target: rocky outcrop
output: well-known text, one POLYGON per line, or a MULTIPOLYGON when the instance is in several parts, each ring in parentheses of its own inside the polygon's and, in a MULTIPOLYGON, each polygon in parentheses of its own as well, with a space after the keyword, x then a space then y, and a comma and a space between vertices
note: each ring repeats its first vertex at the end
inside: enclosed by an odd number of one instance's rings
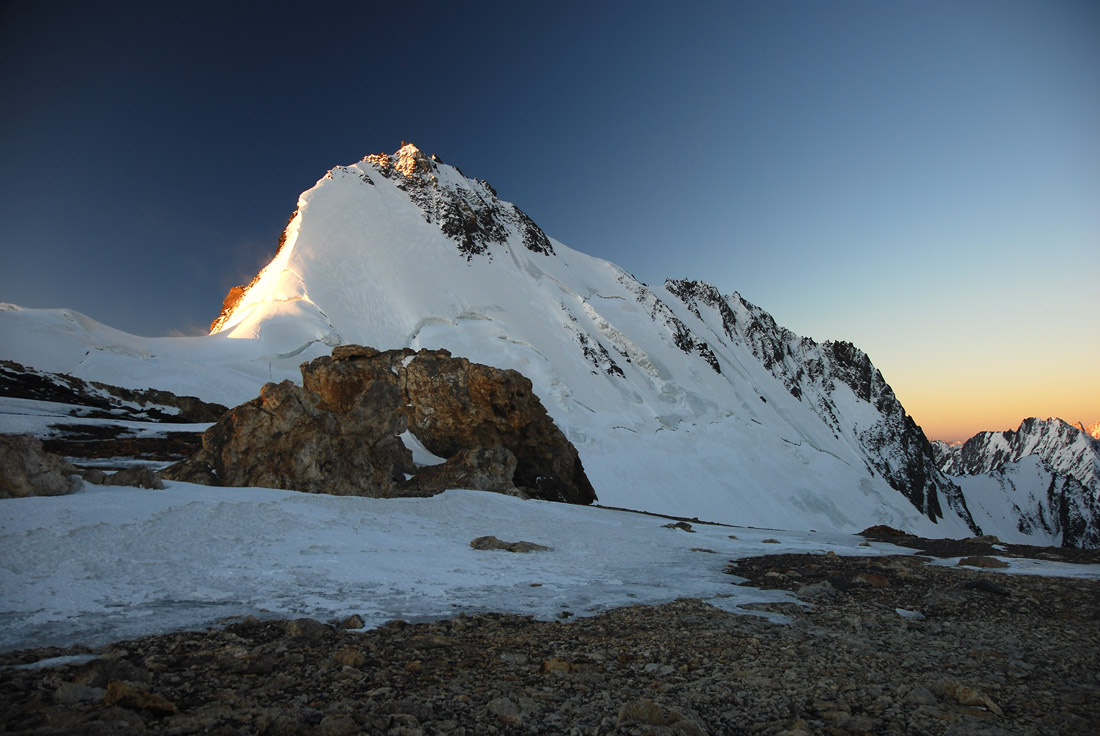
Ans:
POLYGON ((515 456, 506 448, 497 446, 488 448, 480 447, 460 451, 441 464, 421 467, 402 487, 402 495, 433 495, 448 488, 460 488, 484 490, 526 497, 514 484, 514 476, 517 463, 515 456))
POLYGON ((182 396, 158 389, 130 389, 94 381, 85 381, 74 376, 37 370, 9 360, 0 360, 0 394, 11 397, 53 402, 81 407, 78 416, 90 418, 120 418, 130 420, 172 423, 198 423, 213 422, 228 409, 223 405, 204 401, 192 396, 182 396))
POLYGON ((332 355, 302 365, 303 386, 286 383, 265 385, 259 397, 230 411, 203 435, 203 449, 196 456, 165 471, 166 478, 229 486, 263 486, 303 491, 379 497, 429 495, 453 486, 513 493, 535 498, 585 504, 596 499, 575 449, 550 418, 525 377, 518 373, 469 362, 446 351, 379 350, 350 345, 335 348, 332 355), (409 429, 432 454, 448 459, 446 463, 418 470, 398 435, 409 429))
POLYGON ((192 458, 162 471, 165 478, 222 486, 256 486, 341 495, 390 496, 407 475, 415 470, 410 453, 396 436, 406 430, 406 422, 397 412, 400 396, 391 384, 375 381, 339 408, 323 402, 319 395, 287 381, 263 386, 260 396, 229 411, 203 435, 203 449, 192 458))
POLYGON ((943 518, 946 504, 976 533, 980 531, 973 520, 960 489, 940 472, 933 457, 933 448, 922 431, 910 417, 869 357, 849 342, 831 340, 820 344, 809 338, 799 336, 778 325, 770 314, 736 294, 724 296, 712 285, 698 280, 667 280, 664 288, 701 320, 714 326, 716 338, 727 346, 743 342, 761 364, 801 403, 816 414, 837 435, 852 435, 871 475, 881 477, 933 522, 943 518), (837 406, 836 392, 845 386, 856 398, 874 407, 873 422, 858 423, 837 406))
MULTIPOLYGON (((495 190, 485 180, 469 180, 458 186, 440 181, 439 157, 426 155, 413 144, 403 142, 401 148, 392 155, 382 153, 369 155, 363 159, 381 177, 396 180, 398 185, 422 211, 426 222, 437 224, 442 232, 457 243, 458 250, 470 261, 474 256, 491 256, 490 245, 505 243, 513 233, 520 236, 524 245, 529 251, 545 255, 554 254, 553 245, 543 231, 523 212, 513 204, 500 200, 495 190)), ((364 174, 359 177, 365 184, 374 185, 369 175, 364 174)), ((349 171, 346 167, 337 167, 336 171, 345 173, 349 171)))
POLYGON ((65 495, 80 490, 84 485, 74 467, 63 458, 44 451, 41 441, 30 435, 0 435, 0 499, 34 496, 50 496, 65 495))

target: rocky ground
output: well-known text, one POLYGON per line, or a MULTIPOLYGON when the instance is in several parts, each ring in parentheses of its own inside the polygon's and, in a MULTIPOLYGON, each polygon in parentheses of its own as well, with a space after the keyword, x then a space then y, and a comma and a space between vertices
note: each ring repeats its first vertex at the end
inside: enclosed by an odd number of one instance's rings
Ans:
POLYGON ((0 654, 0 732, 55 734, 370 734, 1095 734, 1100 716, 1100 581, 999 574, 985 569, 935 566, 920 556, 849 558, 826 555, 772 555, 730 563, 731 583, 791 590, 803 603, 771 604, 769 611, 787 616, 788 624, 722 611, 697 599, 614 610, 592 618, 540 622, 516 615, 486 614, 415 625, 396 620, 376 630, 356 631, 354 618, 341 626, 309 620, 267 621, 248 619, 207 631, 162 635, 109 645, 76 662, 33 668, 24 665, 46 657, 80 654, 79 650, 36 650, 0 654))

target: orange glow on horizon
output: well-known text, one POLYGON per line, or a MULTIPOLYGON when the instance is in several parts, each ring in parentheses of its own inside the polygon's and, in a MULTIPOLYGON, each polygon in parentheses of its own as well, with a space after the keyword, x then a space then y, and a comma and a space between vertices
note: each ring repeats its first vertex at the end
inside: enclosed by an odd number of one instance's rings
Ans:
POLYGON ((1087 428, 1100 421, 1100 399, 1084 400, 1070 388, 1059 389, 1055 386, 1043 386, 1041 390, 1034 388, 1029 392, 1022 391, 969 390, 965 387, 946 390, 905 391, 899 398, 906 410, 929 438, 950 442, 963 441, 982 431, 1016 430, 1024 419, 1031 417, 1043 419, 1057 417, 1075 426, 1081 423, 1087 428))

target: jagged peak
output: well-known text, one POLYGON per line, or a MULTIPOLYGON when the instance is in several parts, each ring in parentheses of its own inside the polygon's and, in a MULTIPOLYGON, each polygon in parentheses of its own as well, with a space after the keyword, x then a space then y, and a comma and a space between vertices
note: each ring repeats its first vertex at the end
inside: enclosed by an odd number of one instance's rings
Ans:
POLYGON ((401 147, 393 154, 378 153, 365 156, 362 161, 375 165, 384 170, 393 170, 408 178, 432 174, 437 164, 443 162, 435 155, 429 156, 423 153, 415 144, 402 141, 401 147))
POLYGON ((1100 440, 1100 420, 1098 420, 1087 426, 1082 422, 1078 422, 1078 427, 1084 432, 1095 439, 1100 440))

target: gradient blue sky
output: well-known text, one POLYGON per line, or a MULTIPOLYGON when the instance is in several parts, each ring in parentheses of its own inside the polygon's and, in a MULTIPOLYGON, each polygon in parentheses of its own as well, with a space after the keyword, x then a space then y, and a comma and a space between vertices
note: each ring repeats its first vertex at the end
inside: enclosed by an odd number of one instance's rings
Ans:
POLYGON ((1100 411, 1100 2, 995 2, 527 3, 317 3, 5 3, 0 6, 0 300, 31 307, 71 307, 118 328, 147 335, 202 331, 231 285, 247 281, 269 259, 298 195, 331 168, 410 141, 492 184, 554 237, 577 249, 614 261, 651 285, 670 277, 702 278, 757 303, 794 331, 820 340, 845 338, 867 351, 920 425, 932 436, 960 439, 980 429, 1008 429, 1030 414, 1094 422, 1100 411))

